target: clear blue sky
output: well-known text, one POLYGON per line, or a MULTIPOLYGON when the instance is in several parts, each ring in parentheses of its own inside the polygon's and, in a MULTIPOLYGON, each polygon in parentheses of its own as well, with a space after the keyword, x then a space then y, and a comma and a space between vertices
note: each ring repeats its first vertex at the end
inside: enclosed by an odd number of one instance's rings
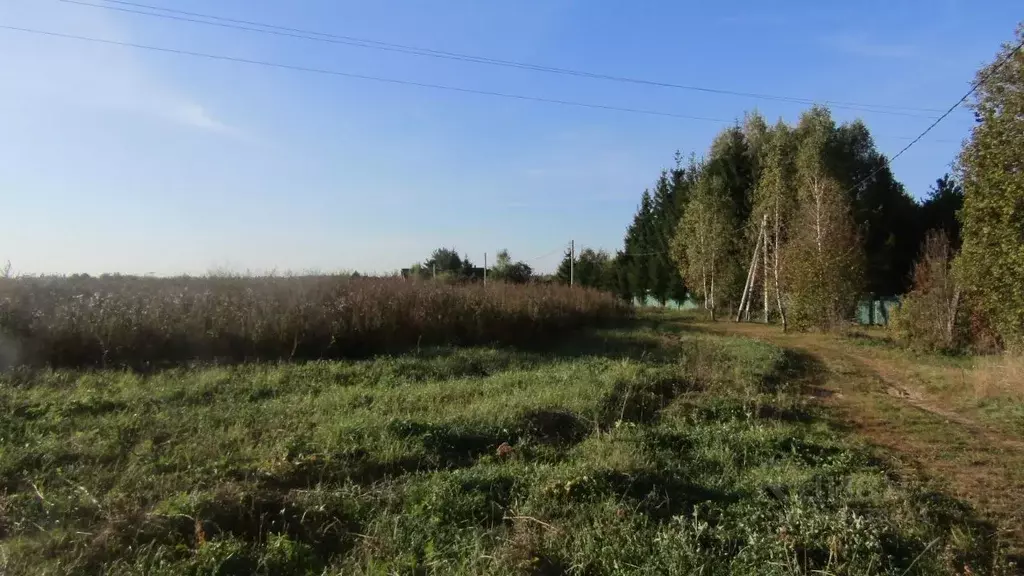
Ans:
MULTIPOLYGON (((238 270, 393 270, 424 258, 437 245, 455 246, 480 264, 484 253, 507 247, 515 258, 533 258, 557 250, 574 237, 578 245, 617 249, 643 189, 650 186, 676 151, 703 153, 722 124, 511 100, 201 59, 0 30, 0 256, 22 273, 202 273, 215 268, 238 270)), ((1018 0, 975 2, 956 0, 770 3, 748 0, 700 3, 539 0, 517 1, 143 0, 148 4, 435 49, 589 71, 750 92, 944 109, 965 92, 979 65, 990 60, 1024 14, 1018 0)), ((769 118, 796 119, 802 105, 569 77, 292 39, 102 10, 47 0, 0 0, 0 24, 414 81, 732 120, 755 107, 769 118)), ((972 121, 968 111, 958 111, 895 163, 894 171, 916 197, 949 168, 972 121)), ((892 155, 931 120, 862 113, 881 150, 892 155)), ((531 263, 550 271, 559 257, 555 255, 531 263)), ((835 109, 837 120, 853 119, 858 113, 835 109)))

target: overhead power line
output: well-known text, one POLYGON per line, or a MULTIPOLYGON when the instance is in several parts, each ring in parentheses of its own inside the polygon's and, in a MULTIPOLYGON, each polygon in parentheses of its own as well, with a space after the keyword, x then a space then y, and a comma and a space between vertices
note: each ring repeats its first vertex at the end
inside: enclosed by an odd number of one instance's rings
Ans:
POLYGON ((1024 46, 1023 40, 1001 60, 997 62, 981 77, 975 81, 967 92, 922 132, 892 157, 878 167, 849 189, 847 193, 853 191, 872 178, 884 168, 891 166, 891 163, 897 159, 918 142, 958 107, 962 104, 984 83, 1007 62, 1013 58, 1024 46))
POLYGON ((562 247, 557 249, 543 255, 530 258, 523 261, 525 262, 531 262, 543 259, 565 251, 567 248, 562 247))
POLYGON ((58 0, 64 3, 141 15, 286 37, 429 57, 601 80, 748 98, 810 105, 821 103, 836 108, 862 112, 928 118, 935 118, 931 115, 924 116, 918 113, 938 113, 942 110, 929 108, 862 103, 846 101, 824 100, 741 91, 694 85, 689 85, 520 62, 446 51, 343 35, 333 34, 208 14, 174 9, 123 0, 100 0, 107 4, 99 4, 77 0, 58 0))
POLYGON ((732 120, 675 113, 664 111, 599 104, 484 90, 360 74, 334 70, 295 65, 199 52, 180 49, 162 47, 91 37, 20 27, 0 25, 0 29, 101 44, 112 45, 201 58, 312 73, 395 84, 520 100, 586 108, 720 123, 731 123, 732 120))
MULTIPOLYGON (((0 29, 50 37, 152 51, 199 58, 302 72, 424 88, 534 102, 627 113, 728 124, 732 124, 736 120, 683 114, 658 110, 627 107, 584 102, 485 90, 360 74, 335 70, 296 65, 163 47, 28 28, 4 25, 0 25, 0 29)), ((914 141, 920 140, 921 136, 917 136, 914 141)))

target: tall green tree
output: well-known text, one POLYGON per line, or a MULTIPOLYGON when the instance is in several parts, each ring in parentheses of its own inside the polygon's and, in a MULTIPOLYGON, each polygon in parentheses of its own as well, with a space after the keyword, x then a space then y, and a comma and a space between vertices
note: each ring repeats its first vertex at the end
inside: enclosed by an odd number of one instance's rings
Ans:
POLYGON ((734 221, 740 224, 747 223, 752 207, 752 196, 754 185, 752 158, 743 129, 739 126, 732 126, 719 133, 713 142, 703 169, 708 175, 718 177, 724 192, 729 198, 728 204, 732 209, 734 221))
POLYGON ((427 273, 433 273, 435 270, 438 275, 445 273, 456 275, 461 274, 463 266, 463 261, 455 248, 446 248, 442 247, 434 250, 431 254, 430 258, 423 263, 423 267, 427 273))
POLYGON ((781 119, 764 137, 759 149, 758 162, 758 178, 754 194, 752 217, 753 222, 762 222, 765 226, 767 251, 763 258, 762 282, 769 288, 762 291, 762 298, 768 300, 767 309, 776 308, 785 330, 787 321, 782 298, 785 288, 784 283, 785 273, 782 269, 783 262, 780 256, 781 248, 787 241, 789 223, 796 203, 795 164, 795 140, 792 130, 781 119))
POLYGON ((925 231, 939 231, 944 232, 950 248, 954 253, 959 250, 961 243, 961 225, 957 215, 964 205, 964 193, 962 187, 950 174, 946 174, 941 178, 937 179, 930 191, 929 195, 921 205, 921 222, 925 231))
POLYGON ((841 185, 831 174, 828 165, 828 155, 835 124, 827 110, 815 108, 803 115, 796 130, 798 139, 796 161, 797 202, 789 227, 789 238, 784 250, 789 307, 794 325, 801 328, 814 327, 832 329, 851 316, 861 292, 863 252, 852 220, 849 199, 841 185))
POLYGON ((460 278, 466 279, 470 279, 474 277, 474 269, 475 267, 467 255, 464 254, 461 263, 461 268, 458 274, 460 278))
POLYGON ((558 283, 568 285, 573 279, 575 262, 572 250, 567 247, 555 273, 555 278, 558 283))
POLYGON ((650 295, 664 304, 670 299, 682 301, 687 297, 687 289, 670 253, 670 249, 697 173, 696 160, 691 154, 689 166, 684 166, 682 154, 676 152, 674 168, 662 171, 653 189, 645 190, 632 222, 626 232, 623 249, 609 260, 608 287, 625 299, 644 299, 650 295))
POLYGON ((1005 44, 994 61, 981 69, 976 76, 977 88, 973 108, 977 122, 959 158, 964 196, 962 212, 962 247, 955 266, 962 283, 994 325, 1006 344, 1015 348, 1024 347, 1024 51, 1018 47, 1024 43, 1024 23, 1018 26, 1014 45, 1005 44))
POLYGON ((628 276, 629 258, 624 251, 621 250, 616 252, 615 256, 609 265, 610 288, 618 297, 627 302, 632 301, 633 297, 628 276))
POLYGON ((556 277, 560 283, 569 284, 571 271, 573 285, 609 291, 617 291, 617 278, 612 258, 606 251, 583 248, 572 258, 571 250, 566 250, 556 272, 556 277))
POLYGON ((578 255, 575 270, 576 281, 579 285, 608 291, 612 289, 611 266, 611 258, 608 253, 602 250, 595 250, 585 247, 578 255))
MULTIPOLYGON (((766 156, 766 148, 769 144, 771 136, 771 129, 763 116, 756 110, 745 115, 743 126, 743 133, 746 144, 746 150, 751 173, 751 181, 755 188, 760 179, 766 156)), ((754 200, 752 196, 751 201, 752 210, 754 200)))
POLYGON ((627 230, 625 241, 625 252, 629 255, 626 264, 626 273, 631 293, 634 297, 642 300, 647 296, 651 286, 650 279, 650 252, 655 251, 651 231, 653 220, 653 200, 649 190, 645 190, 641 197, 641 201, 632 223, 627 230))
POLYGON ((834 127, 825 155, 828 170, 848 195, 853 221, 862 240, 866 258, 865 290, 874 294, 888 296, 905 292, 910 286, 912 270, 924 231, 919 224, 919 206, 890 172, 888 159, 877 150, 869 130, 861 120, 834 127))
POLYGON ((532 269, 527 263, 520 261, 514 263, 507 249, 502 249, 497 252, 494 265, 488 272, 488 277, 500 281, 517 284, 521 284, 529 282, 533 273, 532 269))
POLYGON ((672 243, 672 254, 686 283, 696 295, 704 299, 704 307, 710 311, 713 319, 720 305, 718 298, 722 287, 730 285, 733 281, 728 276, 734 268, 728 266, 729 250, 735 226, 733 209, 725 180, 717 174, 703 173, 692 192, 672 243))
POLYGON ((668 259, 670 266, 670 275, 668 297, 678 302, 684 301, 687 297, 687 289, 677 265, 671 254, 671 246, 674 240, 679 223, 685 211, 685 207, 697 176, 696 159, 691 157, 688 166, 684 167, 681 156, 677 151, 675 159, 675 166, 670 174, 672 191, 673 221, 665 223, 663 232, 670 250, 663 257, 668 259))
POLYGON ((652 198, 649 244, 653 250, 647 255, 650 293, 663 304, 678 293, 679 273, 669 253, 669 248, 679 220, 680 208, 677 203, 678 188, 675 184, 675 174, 666 170, 662 172, 656 184, 652 198))
POLYGON ((732 126, 719 133, 714 140, 702 169, 702 174, 717 178, 720 184, 715 190, 724 196, 722 200, 731 212, 729 222, 736 228, 728 238, 728 243, 722 247, 723 256, 717 270, 718 282, 716 293, 716 305, 729 306, 738 303, 743 289, 746 272, 753 249, 751 235, 744 232, 749 228, 754 186, 754 164, 744 130, 739 126, 732 126))

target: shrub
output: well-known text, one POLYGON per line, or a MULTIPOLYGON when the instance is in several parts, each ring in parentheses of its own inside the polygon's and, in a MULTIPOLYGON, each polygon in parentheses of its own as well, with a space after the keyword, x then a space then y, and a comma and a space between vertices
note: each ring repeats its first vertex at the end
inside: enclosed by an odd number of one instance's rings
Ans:
POLYGON ((585 289, 556 286, 458 285, 393 278, 352 278, 339 276, 152 278, 116 277, 43 277, 0 280, 0 358, 11 364, 61 367, 116 366, 143 368, 193 361, 229 362, 356 357, 411 348, 421 345, 524 344, 547 341, 581 326, 614 320, 628 314, 630 310, 611 295, 585 289))
POLYGON ((953 273, 954 254, 945 232, 939 230, 929 232, 922 246, 920 259, 915 266, 913 288, 903 299, 900 309, 894 313, 889 329, 897 341, 910 348, 932 352, 969 352, 977 354, 993 354, 1003 350, 1003 343, 988 314, 981 305, 977 294, 960 288, 953 273))
POLYGON ((957 309, 961 303, 961 292, 955 281, 951 270, 952 254, 946 234, 940 230, 928 233, 922 247, 921 256, 914 269, 913 288, 903 299, 900 309, 895 313, 891 328, 897 340, 911 347, 931 351, 952 351, 962 346, 964 339, 963 322, 957 323, 957 309))

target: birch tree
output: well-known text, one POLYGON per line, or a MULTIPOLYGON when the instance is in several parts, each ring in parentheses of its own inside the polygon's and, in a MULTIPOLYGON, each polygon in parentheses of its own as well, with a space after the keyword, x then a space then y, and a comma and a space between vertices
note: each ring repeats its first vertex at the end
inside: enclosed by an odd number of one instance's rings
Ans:
POLYGON ((827 110, 817 107, 804 114, 796 130, 798 141, 796 157, 796 204, 789 228, 789 236, 784 255, 785 278, 789 291, 789 304, 792 322, 800 328, 817 327, 830 330, 853 314, 863 281, 863 252, 852 220, 850 206, 845 191, 827 169, 826 156, 835 125, 827 110))
POLYGON ((785 240, 788 222, 795 203, 793 134, 789 127, 780 120, 766 135, 760 150, 759 163, 759 176, 754 194, 754 208, 752 218, 765 222, 763 246, 763 298, 766 311, 773 306, 777 309, 784 331, 787 327, 787 317, 783 302, 782 261, 780 257, 780 248, 785 240), (772 293, 775 301, 770 300, 772 293))
POLYGON ((720 290, 732 282, 727 261, 731 239, 735 231, 733 212, 725 182, 716 175, 704 174, 696 183, 673 240, 671 250, 686 284, 695 295, 703 299, 705 307, 714 320, 719 303, 720 290))

